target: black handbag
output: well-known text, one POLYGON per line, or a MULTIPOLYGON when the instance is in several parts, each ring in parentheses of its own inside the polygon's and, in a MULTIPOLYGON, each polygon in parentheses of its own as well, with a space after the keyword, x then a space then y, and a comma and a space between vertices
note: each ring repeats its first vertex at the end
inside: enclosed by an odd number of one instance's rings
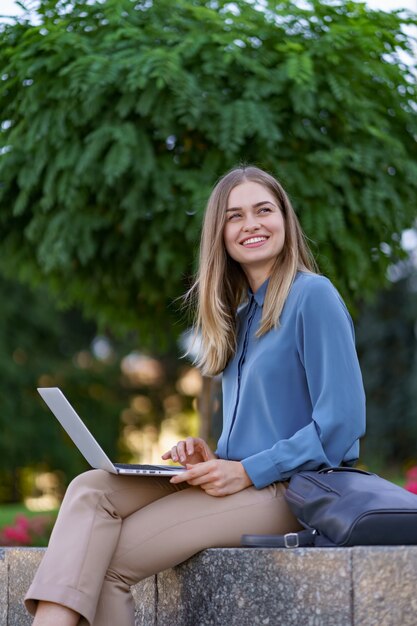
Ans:
POLYGON ((285 497, 293 513, 306 530, 284 535, 243 535, 241 544, 246 547, 275 547, 326 546, 385 545, 408 545, 417 544, 417 496, 375 474, 354 468, 344 467, 333 467, 314 471, 302 471, 292 476, 285 497))

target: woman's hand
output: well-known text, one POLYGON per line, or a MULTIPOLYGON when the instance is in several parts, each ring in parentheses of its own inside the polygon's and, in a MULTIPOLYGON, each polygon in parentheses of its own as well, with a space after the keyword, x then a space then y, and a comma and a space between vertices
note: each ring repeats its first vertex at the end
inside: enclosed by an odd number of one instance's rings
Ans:
POLYGON ((217 458, 208 445, 203 439, 199 438, 188 437, 186 440, 180 441, 168 451, 162 455, 162 459, 166 460, 170 459, 175 462, 179 462, 183 465, 200 463, 217 458))
POLYGON ((241 462, 215 459, 193 465, 187 464, 187 471, 175 476, 170 479, 170 482, 176 484, 186 482, 193 486, 199 486, 208 494, 214 496, 224 496, 232 494, 242 490, 252 485, 252 481, 247 474, 241 462))

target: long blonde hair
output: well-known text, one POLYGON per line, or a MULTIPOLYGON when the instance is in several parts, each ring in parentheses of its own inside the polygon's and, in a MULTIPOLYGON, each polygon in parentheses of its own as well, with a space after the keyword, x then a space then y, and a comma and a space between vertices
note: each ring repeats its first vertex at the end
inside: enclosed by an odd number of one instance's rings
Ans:
POLYGON ((223 232, 226 220, 226 211, 229 194, 234 187, 247 181, 259 183, 271 192, 276 199, 284 217, 285 227, 285 240, 282 252, 278 255, 272 270, 265 297, 261 322, 256 336, 261 336, 279 325, 280 316, 296 274, 298 270, 317 272, 317 267, 307 244, 296 215, 287 195, 278 181, 268 173, 254 166, 236 167, 224 175, 216 184, 209 198, 205 211, 200 244, 199 266, 195 282, 185 297, 195 302, 195 320, 194 329, 199 338, 200 347, 195 361, 205 375, 215 375, 223 371, 236 349, 237 327, 237 309, 247 295, 248 284, 244 273, 239 264, 230 257, 225 248, 223 237, 223 232))

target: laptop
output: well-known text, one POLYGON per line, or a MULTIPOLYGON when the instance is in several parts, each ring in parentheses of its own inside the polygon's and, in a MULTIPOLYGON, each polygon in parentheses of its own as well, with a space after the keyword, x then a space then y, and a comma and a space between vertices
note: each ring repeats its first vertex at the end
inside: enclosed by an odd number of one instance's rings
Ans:
POLYGON ((128 464, 112 463, 60 389, 56 387, 49 387, 47 388, 37 388, 38 392, 90 465, 96 469, 102 469, 114 474, 142 476, 173 476, 186 470, 183 466, 128 464))

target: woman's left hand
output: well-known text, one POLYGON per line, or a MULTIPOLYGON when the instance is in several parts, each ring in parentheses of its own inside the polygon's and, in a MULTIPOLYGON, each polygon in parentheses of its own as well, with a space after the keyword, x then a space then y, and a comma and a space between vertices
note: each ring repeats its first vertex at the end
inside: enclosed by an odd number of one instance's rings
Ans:
POLYGON ((186 464, 187 471, 175 476, 170 479, 171 483, 177 484, 185 482, 193 486, 199 486, 208 494, 214 496, 224 496, 232 494, 242 490, 252 485, 252 481, 247 474, 241 462, 216 459, 192 465, 186 464))

